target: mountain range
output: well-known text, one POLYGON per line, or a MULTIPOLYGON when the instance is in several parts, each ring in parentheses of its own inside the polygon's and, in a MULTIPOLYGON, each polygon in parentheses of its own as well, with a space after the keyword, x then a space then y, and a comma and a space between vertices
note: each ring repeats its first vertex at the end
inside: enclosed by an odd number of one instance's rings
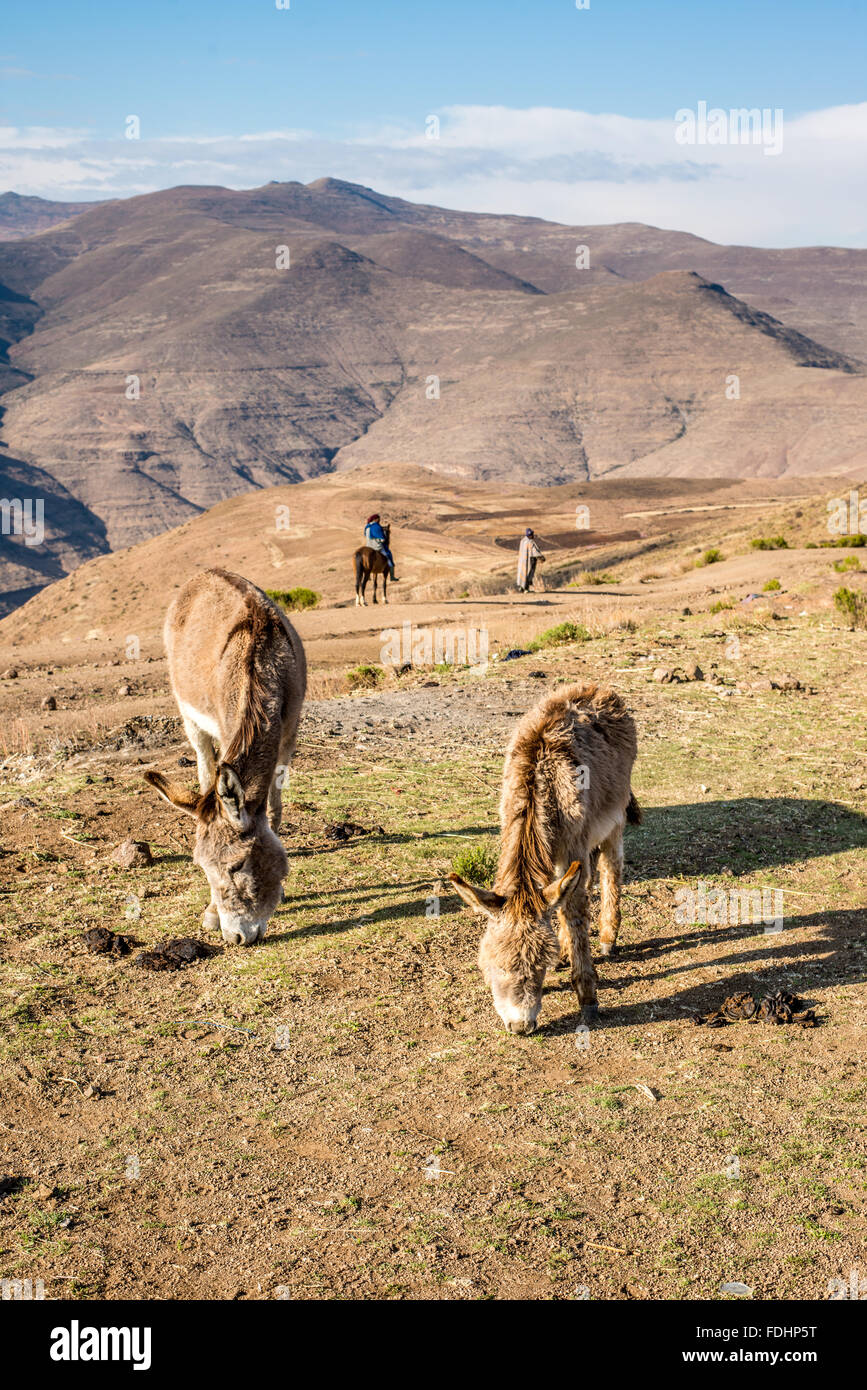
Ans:
POLYGON ((0 612, 13 606, 86 559, 158 535, 232 495, 368 464, 414 464, 467 480, 552 486, 608 477, 764 478, 864 474, 867 452, 867 251, 833 248, 778 250, 721 246, 690 235, 635 224, 571 227, 526 217, 475 214, 418 205, 331 178, 309 183, 273 183, 254 190, 184 187, 98 204, 59 204, 7 194, 0 198, 0 498, 41 499, 45 508, 45 541, 32 546, 16 535, 0 535, 0 612))

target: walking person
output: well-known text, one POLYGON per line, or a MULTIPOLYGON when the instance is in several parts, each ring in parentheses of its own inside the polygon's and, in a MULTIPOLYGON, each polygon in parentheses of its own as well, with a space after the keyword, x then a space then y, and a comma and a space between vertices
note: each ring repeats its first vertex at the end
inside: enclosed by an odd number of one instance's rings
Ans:
POLYGON ((533 592, 533 581, 537 563, 544 563, 545 558, 538 545, 532 528, 527 528, 521 540, 518 555, 517 580, 517 588, 519 592, 533 592))

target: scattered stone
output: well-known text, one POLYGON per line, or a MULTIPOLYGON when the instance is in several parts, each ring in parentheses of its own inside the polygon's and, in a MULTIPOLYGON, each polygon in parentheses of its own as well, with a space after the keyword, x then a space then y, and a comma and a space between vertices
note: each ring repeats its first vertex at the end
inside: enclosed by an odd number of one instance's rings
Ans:
POLYGON ((149 844, 146 842, 127 839, 116 848, 112 856, 113 861, 124 868, 146 867, 152 865, 153 859, 149 844))
POLYGON ((510 649, 506 654, 501 656, 499 660, 508 661, 522 657, 531 653, 527 650, 521 649, 510 649))
POLYGON ((176 938, 171 939, 149 951, 143 952, 135 959, 134 964, 144 969, 157 970, 178 970, 198 959, 205 959, 221 953, 222 948, 193 938, 176 938))
POLYGON ((94 927, 83 933, 81 938, 88 952, 96 954, 110 954, 116 956, 128 954, 134 944, 131 940, 119 933, 115 933, 107 928, 103 927, 94 927))
POLYGON ((686 679, 690 681, 704 681, 704 674, 700 666, 696 662, 686 668, 686 679))
POLYGON ((192 758, 182 754, 177 760, 178 766, 185 767, 191 767, 195 765, 195 760, 192 758))
POLYGON ((119 686, 117 692, 118 696, 122 696, 124 697, 129 696, 133 693, 132 688, 129 684, 125 683, 119 686))
POLYGON ((692 612, 691 608, 687 606, 682 609, 682 616, 692 616, 692 612))
POLYGON ((41 708, 44 710, 57 710, 57 703, 56 698, 52 695, 46 695, 41 702, 41 708))
POLYGON ((782 691, 802 690, 804 688, 799 679, 787 674, 780 681, 776 683, 776 688, 782 691))
POLYGON ((652 678, 655 682, 662 683, 671 683, 675 677, 670 669, 662 667, 658 667, 653 670, 652 678))
POLYGON ((3 679, 17 679, 19 674, 17 668, 11 667, 3 671, 2 676, 3 679))
POLYGON ((547 679, 547 674, 545 671, 538 670, 534 671, 527 672, 529 678, 538 679, 547 679))

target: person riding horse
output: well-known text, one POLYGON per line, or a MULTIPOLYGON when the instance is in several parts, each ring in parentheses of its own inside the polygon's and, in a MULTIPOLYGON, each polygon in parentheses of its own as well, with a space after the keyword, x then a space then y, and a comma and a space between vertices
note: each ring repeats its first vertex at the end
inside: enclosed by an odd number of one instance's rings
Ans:
POLYGON ((394 571, 394 561, 387 543, 385 533, 380 523, 380 513, 374 513, 367 520, 364 533, 365 544, 371 549, 381 552, 386 560, 389 571, 389 576, 392 582, 399 582, 394 571))

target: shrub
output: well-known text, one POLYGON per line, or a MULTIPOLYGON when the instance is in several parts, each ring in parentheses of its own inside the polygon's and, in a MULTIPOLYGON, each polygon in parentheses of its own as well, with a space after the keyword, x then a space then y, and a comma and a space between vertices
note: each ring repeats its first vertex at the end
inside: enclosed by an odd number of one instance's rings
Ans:
POLYGON ((452 868, 454 872, 474 883, 486 887, 492 887, 495 878, 498 859, 496 847, 490 841, 483 841, 464 848, 455 855, 452 862, 452 868))
POLYGON ((608 572, 602 571, 585 571, 574 581, 572 581, 572 586, 584 586, 608 584, 615 584, 621 582, 620 579, 608 572))
POLYGON ((854 533, 856 534, 842 536, 829 540, 823 540, 819 542, 819 546, 823 548, 863 548, 867 542, 867 534, 863 533, 854 533))
POLYGON ((833 595, 835 607, 848 621, 850 629, 862 627, 867 628, 867 595, 841 586, 833 595))
POLYGON ((835 571, 842 573, 860 570, 860 563, 857 556, 848 556, 833 562, 832 567, 835 571))
POLYGON ((721 551, 717 548, 708 548, 696 562, 696 567, 701 567, 722 561, 724 557, 721 551))
POLYGON ((385 673, 381 667, 362 664, 346 672, 346 677, 351 689, 374 688, 378 687, 384 678, 385 673))
POLYGON ((735 600, 729 596, 727 596, 722 599, 716 601, 710 607, 709 612, 712 614, 717 614, 723 611, 731 609, 735 607, 735 600))
POLYGON ((781 589, 781 584, 779 580, 775 578, 772 578, 765 583, 763 587, 763 592, 773 592, 781 589))
POLYGON ((760 550, 772 550, 785 549, 789 548, 788 543, 782 534, 774 537, 753 539, 750 544, 753 549, 760 550))
POLYGON ((571 643, 582 642, 590 640, 591 635, 588 629, 582 624, 566 621, 543 632, 528 644, 528 650, 537 651, 542 649, 571 643))
POLYGON ((297 587, 289 590, 265 590, 268 597, 275 603, 287 611, 300 611, 315 607, 321 599, 321 594, 308 588, 302 587, 297 587))

